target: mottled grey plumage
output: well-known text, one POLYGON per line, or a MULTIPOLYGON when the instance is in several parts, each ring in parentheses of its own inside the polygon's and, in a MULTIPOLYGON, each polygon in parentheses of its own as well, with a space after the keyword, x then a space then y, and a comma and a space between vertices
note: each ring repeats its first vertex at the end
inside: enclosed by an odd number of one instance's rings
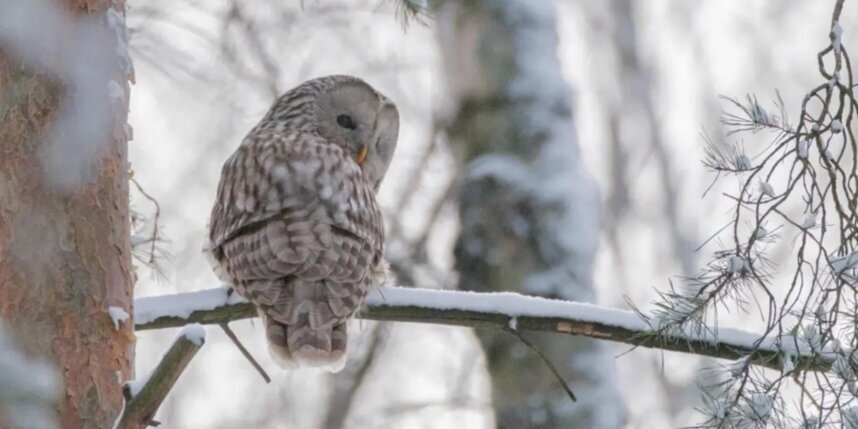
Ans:
POLYGON ((346 321, 361 305, 370 287, 384 279, 383 245, 384 237, 383 221, 375 196, 394 152, 398 131, 398 111, 392 103, 362 80, 347 76, 329 76, 308 81, 283 95, 225 163, 210 221, 209 251, 219 277, 233 284, 236 291, 256 306, 265 324, 271 354, 286 365, 303 364, 339 370, 345 362, 347 340, 346 321))

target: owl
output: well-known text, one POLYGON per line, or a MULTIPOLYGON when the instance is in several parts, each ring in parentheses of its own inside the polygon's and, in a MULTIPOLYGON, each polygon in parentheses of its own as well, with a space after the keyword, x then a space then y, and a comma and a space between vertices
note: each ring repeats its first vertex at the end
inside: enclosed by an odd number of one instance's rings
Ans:
POLYGON ((397 142, 399 122, 398 110, 390 100, 359 78, 340 75, 310 80, 285 93, 249 133, 223 166, 215 204, 211 213, 207 251, 218 276, 256 307, 264 325, 269 349, 276 362, 285 367, 310 366, 338 372, 344 366, 347 352, 347 321, 362 304, 370 288, 381 283, 387 274, 383 259, 384 229, 376 194, 391 161, 397 142))

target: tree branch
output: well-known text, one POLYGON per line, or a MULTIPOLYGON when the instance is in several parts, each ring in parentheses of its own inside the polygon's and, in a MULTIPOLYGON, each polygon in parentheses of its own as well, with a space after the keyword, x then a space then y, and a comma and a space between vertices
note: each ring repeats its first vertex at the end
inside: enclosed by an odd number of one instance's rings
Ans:
MULTIPOLYGON (((451 325, 476 328, 544 332, 577 335, 629 344, 635 347, 643 347, 682 352, 730 360, 749 355, 752 363, 773 369, 781 369, 784 352, 791 356, 795 367, 824 371, 830 369, 833 359, 830 355, 814 353, 797 346, 794 337, 766 338, 760 340, 760 335, 745 331, 724 328, 705 332, 664 333, 655 331, 634 312, 575 302, 540 298, 511 293, 483 293, 418 289, 398 287, 384 287, 371 293, 358 317, 363 319, 451 325)), ((228 297, 224 287, 195 292, 135 299, 136 330, 144 330, 176 327, 191 323, 216 324, 257 316, 254 307, 236 295, 228 297)))
POLYGON ((150 375, 146 378, 128 382, 123 387, 123 393, 126 403, 117 428, 141 428, 152 425, 157 426, 157 423, 152 420, 159 407, 181 374, 195 355, 205 342, 205 330, 200 324, 192 324, 185 327, 150 375))

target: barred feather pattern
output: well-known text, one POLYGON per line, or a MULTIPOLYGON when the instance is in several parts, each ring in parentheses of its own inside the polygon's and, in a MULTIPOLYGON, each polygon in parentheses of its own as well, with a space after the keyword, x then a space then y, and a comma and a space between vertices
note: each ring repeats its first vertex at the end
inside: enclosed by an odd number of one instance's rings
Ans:
MULTIPOLYGON (((321 135, 313 117, 319 97, 339 85, 358 85, 357 100, 371 106, 375 96, 380 107, 389 109, 389 101, 356 78, 337 76, 311 81, 282 96, 261 123, 249 133, 237 150, 225 163, 210 221, 209 249, 217 272, 234 286, 234 290, 255 305, 264 322, 269 348, 276 360, 285 367, 314 366, 336 371, 344 366, 347 349, 347 321, 359 308, 371 287, 384 281, 383 245, 384 239, 383 219, 374 195, 381 178, 367 172, 350 151, 348 134, 338 143, 321 135)), ((391 148, 382 169, 382 176, 392 152, 391 148)))

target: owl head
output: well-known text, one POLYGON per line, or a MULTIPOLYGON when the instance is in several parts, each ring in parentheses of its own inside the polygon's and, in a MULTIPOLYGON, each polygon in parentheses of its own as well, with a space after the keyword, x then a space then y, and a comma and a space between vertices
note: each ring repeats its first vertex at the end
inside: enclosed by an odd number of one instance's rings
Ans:
POLYGON ((387 98, 361 79, 352 76, 334 75, 309 80, 283 95, 274 106, 268 116, 284 128, 316 133, 345 151, 360 167, 377 190, 391 162, 397 142, 399 125, 399 114, 395 105, 387 98))

